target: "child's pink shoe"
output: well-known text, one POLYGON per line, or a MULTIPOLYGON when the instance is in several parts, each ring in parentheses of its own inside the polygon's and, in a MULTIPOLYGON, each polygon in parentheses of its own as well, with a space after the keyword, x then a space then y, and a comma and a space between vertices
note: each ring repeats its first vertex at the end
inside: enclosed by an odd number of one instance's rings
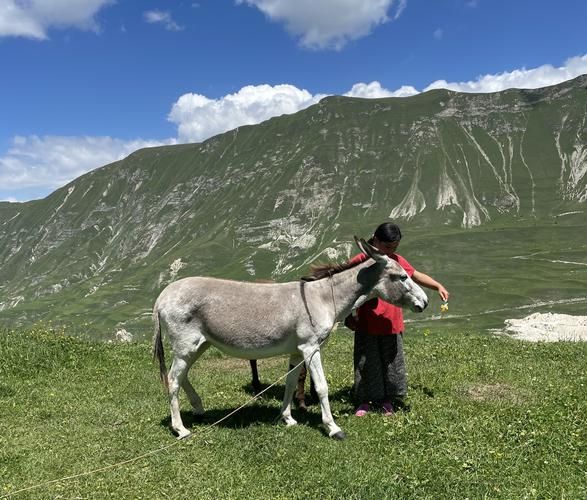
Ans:
POLYGON ((394 414, 394 412, 392 404, 389 402, 384 402, 382 405, 383 411, 383 415, 386 416, 393 416, 394 414))
POLYGON ((362 403, 357 409, 355 413, 355 416, 360 417, 362 417, 366 415, 369 410, 369 404, 365 403, 362 403))

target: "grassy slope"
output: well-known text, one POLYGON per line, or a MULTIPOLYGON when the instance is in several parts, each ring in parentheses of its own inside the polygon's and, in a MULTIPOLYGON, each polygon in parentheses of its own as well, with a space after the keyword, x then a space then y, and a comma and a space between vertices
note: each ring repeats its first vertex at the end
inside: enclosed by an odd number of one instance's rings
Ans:
MULTIPOLYGON (((209 408, 202 424, 194 421, 183 409, 196 437, 176 444, 168 429, 168 409, 147 344, 120 345, 91 343, 43 330, 0 333, 0 495, 43 482, 106 466, 172 444, 170 448, 121 467, 28 491, 21 498, 75 497, 108 498, 243 498, 300 498, 304 497, 339 498, 468 498, 585 498, 587 494, 585 417, 587 408, 585 363, 587 345, 566 343, 534 345, 472 333, 444 334, 413 329, 405 338, 410 374, 410 410, 388 420, 376 413, 361 420, 353 416, 349 392, 352 381, 352 338, 344 328, 334 334, 324 354, 333 410, 349 439, 341 443, 328 439, 319 430, 320 417, 315 405, 295 429, 274 424, 283 385, 219 426, 209 429, 205 427, 247 400, 248 363, 227 359, 210 350, 190 374, 209 408)), ((284 374, 286 362, 283 358, 260 362, 262 380, 269 382, 284 374)))

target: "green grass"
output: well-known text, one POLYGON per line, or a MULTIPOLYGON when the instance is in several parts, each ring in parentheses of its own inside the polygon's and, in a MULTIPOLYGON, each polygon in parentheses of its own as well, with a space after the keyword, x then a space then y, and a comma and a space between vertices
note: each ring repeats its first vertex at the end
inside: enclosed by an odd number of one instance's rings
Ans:
MULTIPOLYGON (((352 383, 352 336, 343 328, 332 336, 323 355, 335 418, 348 435, 346 442, 331 441, 321 430, 318 407, 312 405, 307 415, 293 412, 301 425, 291 428, 275 423, 283 387, 281 383, 267 395, 216 427, 207 427, 250 398, 248 363, 209 351, 191 373, 192 380, 201 393, 208 411, 201 422, 189 417, 187 400, 183 399, 184 416, 195 437, 177 442, 168 429, 168 406, 146 343, 124 345, 89 342, 37 327, 31 331, 0 331, 0 496, 63 477, 80 474, 131 459, 152 450, 165 449, 125 465, 24 491, 17 498, 550 498, 587 498, 587 457, 585 424, 587 409, 586 343, 531 344, 473 333, 442 333, 412 329, 405 338, 410 384, 409 411, 400 411, 391 419, 375 413, 361 419, 354 417, 350 391, 352 383)), ((284 374, 288 360, 279 358, 259 362, 262 381, 269 383, 284 374)))

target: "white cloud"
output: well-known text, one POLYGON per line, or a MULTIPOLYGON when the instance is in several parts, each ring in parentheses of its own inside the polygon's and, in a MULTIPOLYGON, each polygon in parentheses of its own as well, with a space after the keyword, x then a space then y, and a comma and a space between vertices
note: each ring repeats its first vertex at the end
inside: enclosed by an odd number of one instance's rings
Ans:
POLYGON ((374 81, 368 84, 362 83, 354 84, 350 91, 343 95, 351 97, 370 98, 399 97, 407 97, 419 93, 413 86, 403 86, 394 91, 383 88, 379 82, 374 81))
POLYGON ((25 37, 43 40, 48 38, 47 32, 51 28, 60 28, 73 27, 84 30, 98 30, 98 25, 94 17, 99 10, 108 5, 114 3, 115 0, 1 0, 0 4, 0 37, 6 36, 25 37))
MULTIPOLYGON (((178 128, 178 142, 200 142, 210 137, 244 125, 253 125, 279 115, 294 113, 318 102, 329 94, 312 94, 304 89, 299 89, 292 85, 285 84, 273 86, 268 85, 246 86, 235 93, 216 99, 211 99, 203 95, 191 93, 182 95, 173 105, 168 117, 178 128)), ((419 92, 412 86, 403 86, 394 91, 384 89, 378 81, 367 83, 357 83, 343 95, 352 97, 371 98, 411 96, 419 92)))
POLYGON ((235 128, 244 125, 256 124, 278 115, 294 113, 315 103, 325 96, 320 94, 312 95, 306 90, 301 90, 291 85, 260 85, 258 86, 245 86, 236 93, 225 96, 219 99, 210 99, 203 95, 190 93, 182 95, 174 104, 169 114, 169 120, 178 126, 179 142, 199 142, 212 136, 235 128))
POLYGON ((180 26, 172 19, 171 14, 167 11, 152 10, 144 12, 144 18, 146 22, 153 24, 162 24, 166 30, 171 31, 182 31, 184 28, 180 26))
POLYGON ((299 36, 301 45, 308 48, 320 49, 331 48, 339 50, 348 42, 368 35, 376 26, 398 18, 406 7, 407 0, 298 0, 294 2, 290 0, 237 0, 238 4, 246 4, 257 8, 273 21, 284 23, 288 31, 295 36, 299 36), (396 5, 394 13, 390 12, 392 5, 396 5))
POLYGON ((441 28, 437 28, 433 33, 433 37, 438 40, 440 40, 443 38, 444 32, 441 28))
POLYGON ((531 89, 554 85, 587 73, 587 54, 568 59, 562 67, 556 67, 545 65, 531 69, 521 69, 502 73, 479 76, 476 80, 464 82, 448 82, 444 80, 437 80, 426 87, 424 91, 437 88, 449 89, 461 92, 482 93, 495 92, 511 88, 524 88, 531 89))
POLYGON ((30 136, 24 137, 18 136, 12 139, 12 145, 4 156, 0 157, 0 183, 3 191, 20 190, 27 188, 56 188, 93 169, 121 159, 140 148, 175 143, 175 140, 159 141, 146 141, 141 139, 126 141, 109 137, 98 137, 30 136))

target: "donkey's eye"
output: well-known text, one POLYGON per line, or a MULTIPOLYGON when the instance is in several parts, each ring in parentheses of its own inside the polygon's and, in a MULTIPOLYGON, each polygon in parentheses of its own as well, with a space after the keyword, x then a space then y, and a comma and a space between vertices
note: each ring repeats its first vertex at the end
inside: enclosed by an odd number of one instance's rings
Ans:
POLYGON ((404 282, 406 281, 408 277, 407 275, 404 275, 399 278, 400 280, 400 281, 404 282))

